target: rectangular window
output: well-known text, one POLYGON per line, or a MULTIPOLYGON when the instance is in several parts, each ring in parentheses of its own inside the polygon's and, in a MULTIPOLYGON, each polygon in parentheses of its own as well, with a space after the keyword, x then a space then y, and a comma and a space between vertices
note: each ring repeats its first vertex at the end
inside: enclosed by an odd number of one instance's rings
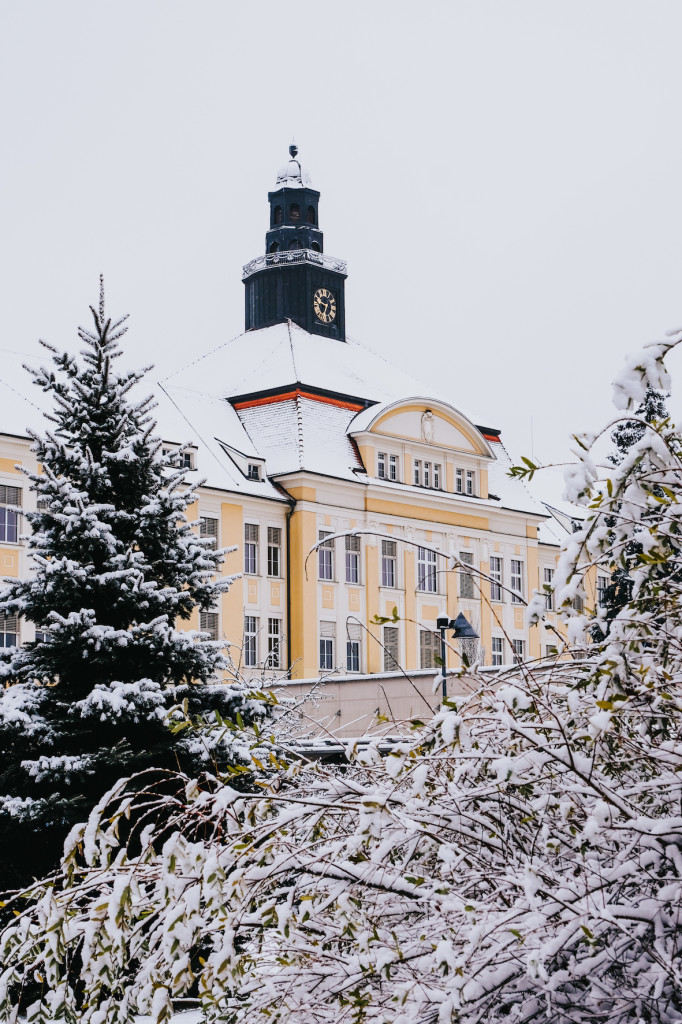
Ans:
POLYGON ((243 660, 245 667, 256 667, 258 663, 258 621, 257 617, 250 615, 245 615, 244 623, 243 660))
POLYGON ((424 592, 433 593, 437 593, 436 555, 435 551, 422 547, 418 547, 417 589, 424 592))
POLYGON ((268 576, 273 577, 280 577, 281 561, 281 528, 268 527, 268 576))
POLYGON ((437 663, 436 658, 441 659, 440 638, 438 634, 430 630, 420 629, 420 668, 425 669, 431 669, 436 667, 437 663))
MULTIPOLYGON (((463 598, 474 599, 474 579, 473 574, 464 567, 460 567, 459 578, 459 596, 463 598)), ((472 552, 460 552, 459 558, 461 563, 465 566, 473 566, 474 557, 472 552)))
POLYGON ((423 487, 430 487, 430 478, 431 464, 432 463, 425 461, 423 467, 423 487))
POLYGON ((345 556, 346 582, 352 584, 358 584, 360 581, 360 563, 361 539, 359 536, 347 535, 345 539, 345 556))
POLYGON ((501 666, 503 663, 503 639, 498 637, 492 637, 491 644, 492 666, 501 666))
POLYGON ((521 663, 525 657, 525 640, 515 639, 512 641, 515 664, 521 663))
POLYGON ((200 537, 208 539, 211 541, 211 546, 217 547, 218 539, 218 519, 214 517, 202 516, 199 529, 200 537))
POLYGON ((503 581, 503 561, 501 556, 491 556, 490 561, 491 593, 491 601, 500 603, 503 599, 503 593, 502 589, 503 581))
POLYGON ((48 631, 36 629, 35 634, 35 639, 36 643, 48 643, 50 639, 51 635, 48 631))
POLYGON ((203 632, 208 633, 211 640, 218 640, 218 630, 219 626, 218 619, 218 614, 214 612, 200 612, 200 630, 203 632))
POLYGON ((194 453, 190 452, 183 452, 181 459, 182 468, 190 470, 194 470, 195 466, 194 453))
POLYGON ((259 533, 259 525, 248 523, 245 526, 244 567, 244 573, 254 575, 258 573, 258 555, 259 533))
POLYGON ((557 656, 558 652, 556 645, 546 645, 545 648, 545 657, 553 657, 557 656))
POLYGON ((326 622, 320 622, 320 633, 319 648, 320 656, 319 665, 320 669, 329 671, 334 669, 335 655, 334 649, 335 645, 335 637, 336 627, 334 622, 326 622))
POLYGON ((606 590, 609 584, 608 578, 604 576, 597 576, 597 602, 599 607, 602 608, 606 606, 606 590))
POLYGON ((258 464, 249 463, 247 467, 247 478, 251 480, 260 480, 260 468, 258 464))
POLYGON ((511 602, 516 604, 523 603, 523 563, 521 560, 511 559, 511 573, 510 584, 512 592, 511 602))
POLYGON ((334 579, 334 541, 325 539, 331 536, 331 531, 319 531, 318 537, 318 541, 322 542, 318 549, 318 577, 320 580, 331 581, 334 579))
POLYGON ((15 506, 20 507, 22 502, 22 495, 21 488, 12 486, 0 485, 0 542, 18 543, 18 525, 20 512, 8 506, 15 506))
POLYGON ((361 626, 357 623, 348 623, 347 628, 346 659, 346 668, 348 672, 360 672, 360 652, 361 626))
POLYGON ((392 626, 383 626, 383 644, 384 648, 383 659, 383 667, 384 671, 392 671, 399 666, 399 631, 398 627, 392 626))
POLYGON ((281 619, 269 617, 268 620, 268 650, 267 667, 271 669, 281 669, 281 644, 282 640, 281 627, 281 619))
POLYGON ((389 479, 393 481, 398 481, 398 457, 394 455, 389 455, 389 479))
POLYGON ((387 477, 386 466, 386 453, 377 453, 377 477, 384 479, 387 477))
POLYGON ((466 473, 466 495, 475 495, 475 479, 473 471, 467 470, 466 473))
POLYGON ((433 468, 433 487, 436 489, 440 489, 441 485, 441 465, 434 463, 433 468))
POLYGON ((544 569, 543 578, 545 593, 545 606, 547 610, 553 610, 554 604, 554 596, 551 587, 552 589, 554 571, 552 568, 546 567, 544 569))
POLYGON ((382 587, 392 588, 396 588, 396 576, 397 546, 396 542, 390 541, 382 540, 381 582, 382 587))
POLYGON ((13 647, 17 645, 18 637, 18 621, 16 616, 6 616, 0 615, 0 647, 13 647))
POLYGON ((455 476, 455 489, 456 493, 463 493, 463 473, 462 469, 456 469, 455 476))
POLYGON ((415 486, 421 486, 421 460, 414 460, 414 472, 413 481, 415 486))

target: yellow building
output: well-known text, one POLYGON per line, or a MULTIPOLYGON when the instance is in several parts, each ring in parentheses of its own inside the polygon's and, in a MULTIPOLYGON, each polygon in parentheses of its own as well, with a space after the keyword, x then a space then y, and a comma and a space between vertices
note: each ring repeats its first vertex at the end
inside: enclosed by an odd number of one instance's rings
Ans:
MULTIPOLYGON (((395 674, 396 666, 414 672, 434 668, 436 617, 463 612, 480 636, 480 655, 487 666, 540 655, 554 639, 525 623, 524 598, 553 579, 559 536, 547 532, 548 510, 536 502, 522 482, 508 477, 509 460, 498 428, 454 404, 447 392, 419 382, 366 347, 345 337, 344 263, 325 255, 318 219, 318 198, 293 149, 272 193, 265 254, 244 267, 247 331, 195 360, 158 386, 158 427, 169 447, 191 441, 187 478, 204 479, 196 514, 201 532, 223 546, 239 546, 225 558, 225 574, 243 574, 213 612, 192 623, 227 639, 245 675, 271 673, 299 681, 335 675, 348 679, 395 674), (375 615, 392 620, 375 625, 375 615)), ((41 429, 27 378, 19 384, 8 352, 0 388, 0 568, 6 577, 28 572, 13 505, 29 508, 35 499, 14 466, 33 464, 26 427, 41 429)), ((1 642, 33 638, 31 625, 4 620, 1 642)))

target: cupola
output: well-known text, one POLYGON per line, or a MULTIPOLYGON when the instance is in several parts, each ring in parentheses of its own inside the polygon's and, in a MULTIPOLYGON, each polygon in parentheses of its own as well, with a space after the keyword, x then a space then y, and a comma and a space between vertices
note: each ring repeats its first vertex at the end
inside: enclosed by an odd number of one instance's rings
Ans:
POLYGON ((309 332, 345 340, 344 286, 346 266, 344 262, 324 255, 323 234, 319 228, 319 192, 312 187, 312 180, 298 158, 298 146, 293 142, 289 149, 290 159, 277 174, 275 190, 268 193, 270 223, 265 239, 265 253, 245 266, 243 276, 246 289, 246 310, 245 325, 247 330, 264 327, 290 319, 309 332))

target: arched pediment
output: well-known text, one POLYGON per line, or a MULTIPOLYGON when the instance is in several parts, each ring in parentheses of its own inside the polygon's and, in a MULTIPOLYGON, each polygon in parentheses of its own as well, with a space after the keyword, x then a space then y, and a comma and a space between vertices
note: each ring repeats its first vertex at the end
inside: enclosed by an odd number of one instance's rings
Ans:
POLYGON ((362 411, 350 424, 349 433, 354 436, 365 433, 397 438, 401 440, 431 444, 435 447, 491 458, 495 458, 487 441, 475 425, 459 411, 445 403, 423 398, 412 398, 388 404, 376 405, 362 411))

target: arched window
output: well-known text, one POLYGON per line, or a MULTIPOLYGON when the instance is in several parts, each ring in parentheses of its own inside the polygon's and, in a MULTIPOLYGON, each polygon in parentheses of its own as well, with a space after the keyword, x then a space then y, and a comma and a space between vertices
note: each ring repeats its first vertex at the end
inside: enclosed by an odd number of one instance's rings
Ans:
POLYGON ((281 224, 283 220, 283 214, 282 207, 278 205, 274 209, 273 216, 273 220, 274 224, 281 224))
POLYGON ((309 205, 307 209, 307 221, 309 224, 316 225, 316 215, 314 206, 309 205))
POLYGON ((300 208, 299 204, 295 203, 291 204, 289 214, 290 212, 290 219, 292 222, 296 222, 300 220, 300 208))
POLYGON ((320 252, 320 248, 319 243, 318 243, 314 241, 314 242, 311 243, 311 249, 316 252, 320 252))
POLYGON ((269 253, 274 253, 278 251, 279 247, 279 243, 275 241, 270 244, 269 249, 269 253))
POLYGON ((293 239, 290 244, 289 247, 290 250, 294 250, 301 249, 302 247, 300 240, 296 239, 293 239))

